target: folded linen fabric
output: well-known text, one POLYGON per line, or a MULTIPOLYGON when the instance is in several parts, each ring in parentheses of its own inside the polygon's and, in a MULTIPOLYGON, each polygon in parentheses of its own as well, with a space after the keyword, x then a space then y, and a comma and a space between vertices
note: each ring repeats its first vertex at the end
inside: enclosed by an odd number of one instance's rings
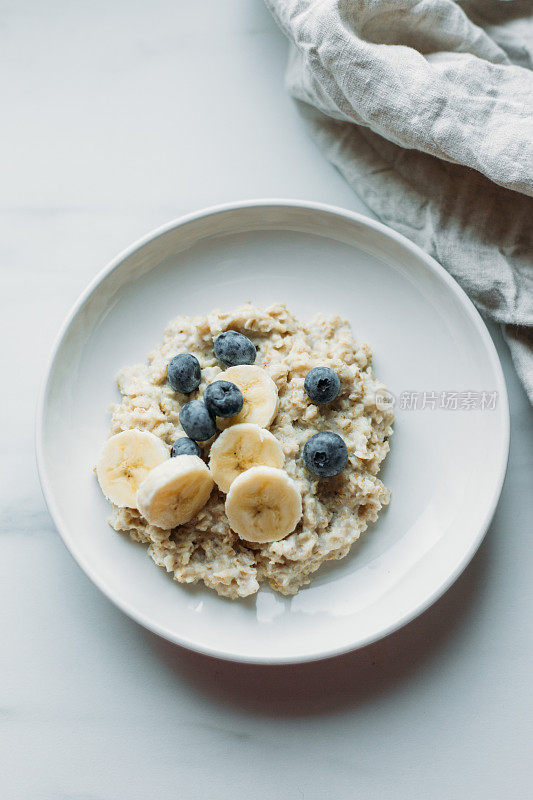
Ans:
POLYGON ((484 314, 502 324, 519 375, 533 403, 533 3, 528 0, 468 0, 462 3, 445 0, 265 0, 291 44, 286 84, 297 101, 312 135, 328 157, 377 216, 432 254, 459 282, 484 314))

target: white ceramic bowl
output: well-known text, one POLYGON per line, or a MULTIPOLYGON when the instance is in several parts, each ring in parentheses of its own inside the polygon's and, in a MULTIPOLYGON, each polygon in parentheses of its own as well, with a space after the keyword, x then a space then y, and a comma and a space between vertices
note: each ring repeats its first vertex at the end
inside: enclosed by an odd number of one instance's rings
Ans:
POLYGON ((38 464, 46 501, 60 534, 79 565, 110 600, 138 622, 171 641, 222 658, 261 663, 289 663, 326 657, 368 644, 399 628, 433 603, 459 575, 477 550, 490 522, 503 484, 508 452, 509 420, 505 384, 494 345, 477 311, 457 284, 435 261, 396 232, 359 215, 320 204, 285 201, 254 201, 213 208, 164 225, 119 255, 93 281, 71 311, 54 346, 38 408, 37 433, 38 464), (246 601, 226 601, 202 585, 189 587, 175 583, 149 560, 145 548, 114 532, 106 522, 109 509, 91 472, 109 427, 108 405, 118 397, 114 377, 121 366, 143 360, 160 338, 167 321, 179 314, 202 314, 216 307, 230 308, 249 299, 263 306, 282 300, 303 319, 319 311, 339 313, 350 320, 357 338, 368 342, 373 349, 375 371, 397 398, 395 431, 391 452, 380 475, 393 492, 390 506, 344 560, 326 565, 298 595, 287 599, 265 588, 246 601), (442 392, 459 392, 457 410, 439 408, 442 392), (423 410, 404 409, 416 397, 423 410))

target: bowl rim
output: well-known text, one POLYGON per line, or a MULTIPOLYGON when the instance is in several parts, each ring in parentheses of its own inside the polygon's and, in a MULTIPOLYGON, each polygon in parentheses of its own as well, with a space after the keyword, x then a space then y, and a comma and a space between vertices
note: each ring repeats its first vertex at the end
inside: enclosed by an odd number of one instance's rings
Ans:
POLYGON ((504 375, 495 345, 481 316, 468 296, 452 276, 431 256, 404 236, 386 225, 365 215, 342 207, 320 202, 279 198, 260 198, 216 204, 175 218, 153 229, 122 250, 99 271, 74 302, 55 337, 43 374, 36 407, 35 428, 35 447, 38 476, 46 505, 62 541, 80 568, 110 601, 130 618, 161 638, 201 654, 237 663, 276 665, 313 662, 330 658, 360 649, 382 639, 403 627, 419 616, 444 595, 463 572, 474 556, 483 540, 494 515, 504 483, 509 455, 510 429, 509 401, 504 375), (77 551, 71 539, 67 525, 62 521, 47 471, 44 441, 44 420, 53 368, 62 343, 78 313, 95 290, 121 263, 139 249, 169 231, 205 217, 255 207, 287 207, 329 213, 370 228, 396 242, 416 256, 450 288, 474 324, 484 344, 496 377, 499 402, 502 411, 503 439, 504 444, 495 491, 481 524, 466 553, 454 571, 419 604, 383 628, 356 641, 335 648, 321 649, 301 655, 274 654, 270 657, 237 654, 190 640, 165 629, 117 595, 77 551))

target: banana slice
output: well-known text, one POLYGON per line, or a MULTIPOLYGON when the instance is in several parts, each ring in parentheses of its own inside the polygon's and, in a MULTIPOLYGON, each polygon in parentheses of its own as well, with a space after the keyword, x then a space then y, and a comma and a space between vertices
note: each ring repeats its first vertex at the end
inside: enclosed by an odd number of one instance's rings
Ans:
POLYGON ((284 455, 279 442, 269 431, 253 423, 243 423, 234 425, 222 432, 211 448, 209 464, 212 476, 218 486, 223 492, 227 492, 234 479, 244 471, 254 466, 263 465, 280 468, 284 465, 284 455))
POLYGON ((136 499, 137 489, 151 469, 170 458, 168 449, 162 441, 155 435, 149 432, 135 429, 129 429, 112 436, 105 442, 100 458, 96 467, 96 473, 101 488, 106 498, 119 507, 137 508, 136 499))
POLYGON ((265 428, 269 426, 276 415, 278 403, 278 391, 275 383, 264 369, 254 365, 238 365, 229 368, 218 375, 215 379, 228 381, 236 384, 243 394, 244 402, 242 410, 235 416, 227 419, 217 418, 217 424, 220 429, 224 429, 235 424, 245 423, 253 423, 265 428))
POLYGON ((231 528, 243 539, 250 542, 266 543, 280 540, 292 532, 295 528, 302 515, 302 505, 301 496, 296 484, 284 470, 266 466, 255 466, 240 474, 232 483, 226 498, 225 509, 231 528))
POLYGON ((137 494, 137 508, 149 523, 165 530, 169 530, 191 520, 207 502, 214 484, 207 466, 197 455, 183 455, 174 457, 154 468, 140 485, 137 494))

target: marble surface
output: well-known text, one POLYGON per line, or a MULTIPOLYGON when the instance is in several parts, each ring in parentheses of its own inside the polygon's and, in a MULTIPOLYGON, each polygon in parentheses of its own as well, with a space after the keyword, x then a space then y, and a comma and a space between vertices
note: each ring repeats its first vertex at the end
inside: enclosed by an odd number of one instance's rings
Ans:
POLYGON ((148 634, 111 605, 78 569, 56 534, 41 497, 33 456, 33 420, 36 395, 52 340, 69 307, 96 271, 124 246, 153 227, 184 212, 226 200, 273 196, 323 201, 365 211, 358 200, 307 138, 282 84, 286 43, 259 0, 208 0, 200 5, 179 0, 66 2, 1 2, 2 179, 0 183, 3 359, 2 461, 0 589, 0 702, 1 796, 7 800, 136 800, 147 797, 289 798, 362 797, 386 800, 441 798, 493 800, 531 798, 533 561, 532 534, 532 414, 498 331, 492 330, 509 386, 512 426, 510 463, 503 494, 488 536, 468 570, 440 602, 404 630, 365 650, 318 664, 272 668, 233 665, 189 653, 148 634))

